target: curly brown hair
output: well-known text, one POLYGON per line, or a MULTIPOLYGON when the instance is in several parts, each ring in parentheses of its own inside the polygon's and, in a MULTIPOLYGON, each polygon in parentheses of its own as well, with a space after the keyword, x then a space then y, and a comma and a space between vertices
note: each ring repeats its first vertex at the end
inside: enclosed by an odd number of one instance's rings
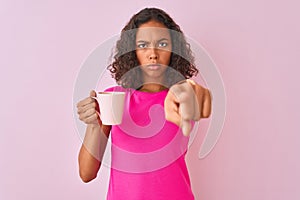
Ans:
POLYGON ((126 88, 132 88, 136 89, 141 87, 143 85, 143 81, 141 77, 141 72, 135 50, 136 46, 135 42, 136 36, 136 30, 144 23, 154 20, 163 24, 168 28, 171 36, 172 46, 172 51, 169 66, 166 71, 166 86, 169 87, 181 80, 197 75, 198 71, 194 64, 194 57, 190 48, 190 44, 186 42, 185 38, 180 28, 168 14, 162 10, 157 8, 145 8, 133 16, 127 24, 122 30, 120 38, 117 42, 113 58, 114 58, 114 62, 107 67, 118 84, 126 88))

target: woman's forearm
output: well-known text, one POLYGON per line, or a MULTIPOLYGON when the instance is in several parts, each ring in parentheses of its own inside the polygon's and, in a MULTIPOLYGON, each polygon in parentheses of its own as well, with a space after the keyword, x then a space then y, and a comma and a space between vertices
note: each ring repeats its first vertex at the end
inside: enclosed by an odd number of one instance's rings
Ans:
POLYGON ((102 128, 98 125, 91 124, 87 125, 86 131, 83 143, 80 150, 78 158, 79 164, 79 171, 81 179, 85 182, 88 182, 96 178, 99 169, 101 164, 102 157, 103 157, 107 142, 108 134, 110 130, 108 130, 108 127, 102 127, 102 128))

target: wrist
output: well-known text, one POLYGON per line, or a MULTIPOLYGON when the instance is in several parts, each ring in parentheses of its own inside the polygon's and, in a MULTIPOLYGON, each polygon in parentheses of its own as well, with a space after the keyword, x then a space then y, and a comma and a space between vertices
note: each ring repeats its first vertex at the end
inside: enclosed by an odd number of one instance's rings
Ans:
POLYGON ((88 124, 87 127, 94 130, 100 130, 101 128, 102 127, 98 124, 88 124))

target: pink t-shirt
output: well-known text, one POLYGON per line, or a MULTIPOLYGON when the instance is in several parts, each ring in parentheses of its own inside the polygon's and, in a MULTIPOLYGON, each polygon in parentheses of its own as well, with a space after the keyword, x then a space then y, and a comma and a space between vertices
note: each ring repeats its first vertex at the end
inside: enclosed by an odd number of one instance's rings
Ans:
POLYGON ((163 106, 168 90, 155 93, 151 93, 143 92, 132 89, 126 89, 119 86, 105 90, 108 91, 122 91, 126 92, 123 119, 121 125, 112 126, 111 134, 112 148, 112 155, 111 172, 107 200, 193 200, 194 198, 191 188, 188 172, 185 161, 185 156, 187 149, 189 138, 184 136, 178 126, 165 120, 163 106))

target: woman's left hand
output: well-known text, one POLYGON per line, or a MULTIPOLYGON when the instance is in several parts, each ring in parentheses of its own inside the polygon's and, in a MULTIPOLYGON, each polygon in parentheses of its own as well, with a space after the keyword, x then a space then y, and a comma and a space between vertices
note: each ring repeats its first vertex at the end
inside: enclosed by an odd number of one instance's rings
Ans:
POLYGON ((189 79, 174 85, 171 87, 166 97, 164 104, 165 114, 166 120, 172 122, 181 127, 184 135, 187 136, 190 134, 191 128, 191 120, 197 121, 203 118, 208 118, 211 113, 211 96, 209 90, 189 79))

